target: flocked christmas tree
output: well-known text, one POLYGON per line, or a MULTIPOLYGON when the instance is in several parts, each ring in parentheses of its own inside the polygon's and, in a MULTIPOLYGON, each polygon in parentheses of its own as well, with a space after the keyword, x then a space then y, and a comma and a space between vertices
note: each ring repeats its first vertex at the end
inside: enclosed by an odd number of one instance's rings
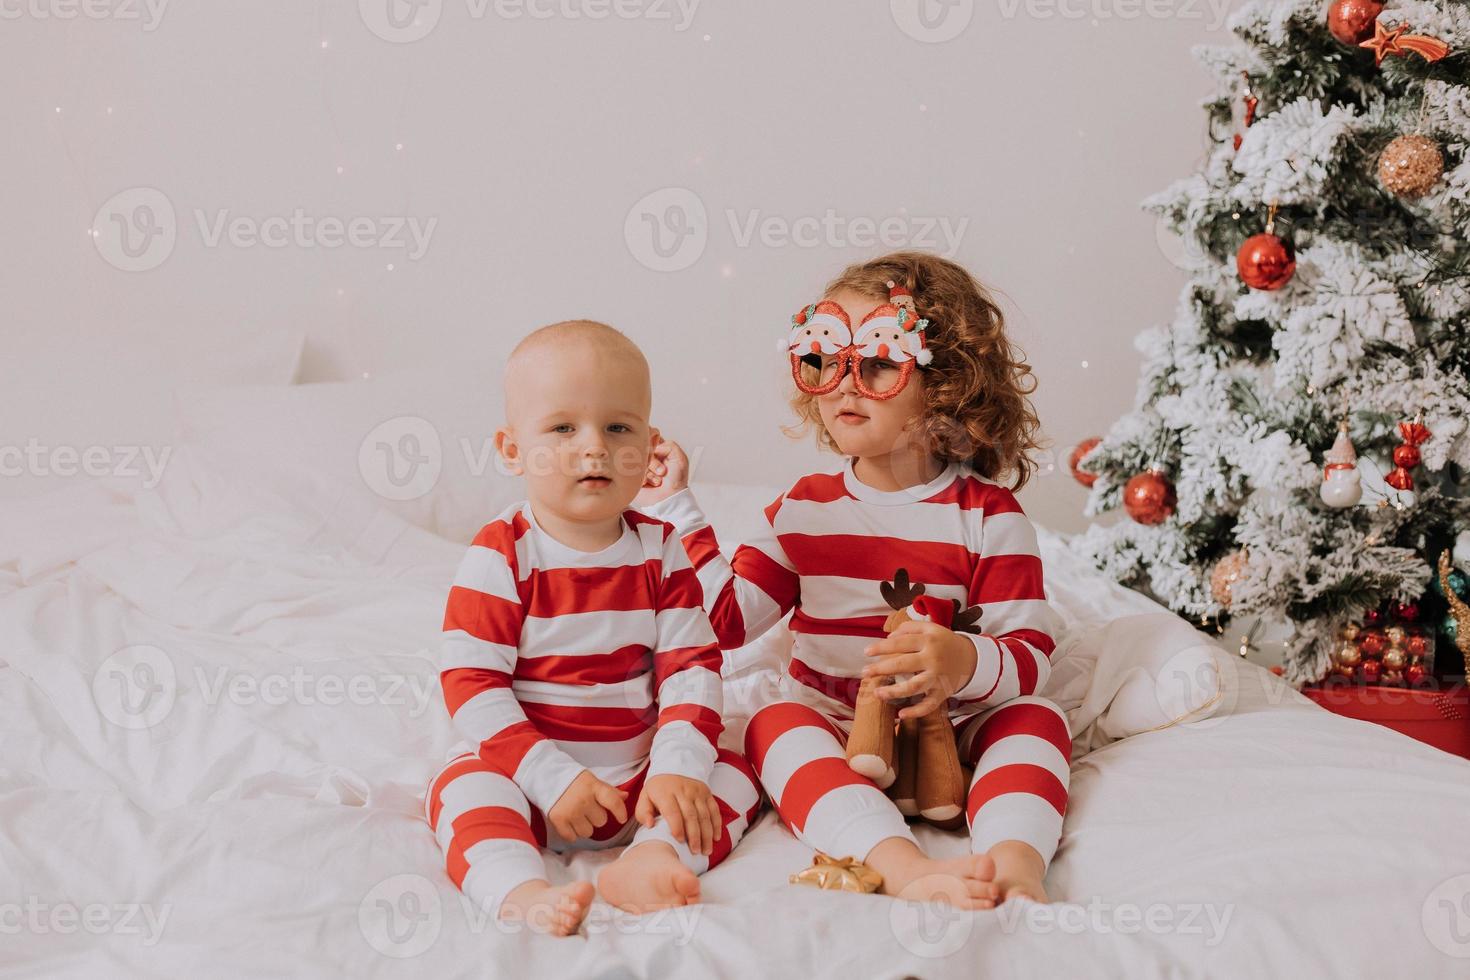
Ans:
POLYGON ((1074 473, 1091 486, 1087 514, 1124 507, 1129 517, 1076 536, 1072 546, 1120 581, 1147 591, 1180 613, 1217 628, 1234 616, 1287 624, 1285 676, 1309 682, 1334 672, 1393 683, 1425 683, 1466 670, 1455 645, 1456 617, 1439 584, 1438 556, 1452 550, 1451 597, 1470 568, 1470 267, 1470 0, 1254 0, 1235 12, 1230 27, 1241 43, 1199 48, 1196 55, 1217 80, 1217 95, 1206 103, 1212 140, 1203 170, 1144 203, 1182 239, 1189 280, 1172 323, 1138 337, 1145 362, 1134 410, 1074 453, 1074 473), (1364 667, 1356 650, 1341 651, 1360 625, 1399 646, 1405 628, 1424 659, 1387 655, 1364 667))

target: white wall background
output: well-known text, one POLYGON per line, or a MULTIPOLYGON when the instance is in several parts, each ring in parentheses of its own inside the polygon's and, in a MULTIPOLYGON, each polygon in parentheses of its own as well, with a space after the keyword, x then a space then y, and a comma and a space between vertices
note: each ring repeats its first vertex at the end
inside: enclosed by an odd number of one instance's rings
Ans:
MULTIPOLYGON (((702 476, 781 483, 821 462, 811 444, 786 440, 785 369, 773 348, 789 314, 847 262, 887 250, 861 240, 865 222, 890 224, 913 243, 943 251, 961 228, 954 255, 1007 297, 1014 330, 1039 375, 1038 409, 1061 459, 1021 497, 1034 517, 1064 530, 1079 527, 1083 492, 1065 473, 1065 452, 1131 404, 1137 367, 1132 335, 1170 314, 1180 282, 1137 201, 1194 168, 1206 136, 1198 103, 1210 84, 1188 54, 1191 43, 1225 39, 1223 0, 921 0, 949 40, 927 44, 907 2, 675 0, 420 0, 420 27, 397 31, 384 20, 387 0, 0 0, 0 120, 7 138, 0 184, 4 365, 0 378, 0 443, 170 438, 139 405, 162 406, 175 383, 219 380, 218 365, 254 350, 262 333, 299 330, 308 343, 297 381, 334 380, 470 360, 496 375, 501 352, 530 327, 573 315, 608 319, 643 345, 654 365, 658 422, 703 454, 702 476), (174 209, 174 243, 159 235, 128 272, 111 213, 142 221, 149 187, 174 209), (401 220, 432 228, 422 255, 409 247, 325 246, 331 225, 368 217, 373 240, 401 220), (220 220, 243 219, 245 231, 299 213, 313 230, 279 248, 213 231, 220 220), (660 272, 641 211, 694 229, 660 272), (813 244, 742 235, 752 219, 792 233, 804 230, 826 219, 813 244)), ((38 482, 0 478, 0 496, 33 491, 38 482)))

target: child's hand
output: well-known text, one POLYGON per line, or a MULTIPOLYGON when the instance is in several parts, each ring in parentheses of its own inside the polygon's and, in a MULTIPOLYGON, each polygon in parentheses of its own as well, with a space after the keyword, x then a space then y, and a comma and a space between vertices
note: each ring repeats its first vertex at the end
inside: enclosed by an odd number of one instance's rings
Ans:
POLYGON ((862 676, 911 674, 909 678, 878 688, 877 696, 885 700, 919 697, 918 701, 901 709, 897 716, 902 719, 922 717, 942 706, 948 697, 968 683, 973 676, 977 662, 976 648, 971 640, 933 622, 910 621, 903 624, 886 638, 871 645, 865 651, 868 656, 881 658, 865 667, 862 676))
POLYGON ((668 774, 648 777, 635 809, 636 818, 645 827, 652 827, 658 815, 668 821, 671 832, 676 839, 686 843, 693 853, 709 855, 721 833, 718 805, 706 783, 684 776, 668 774))
POLYGON ((659 502, 688 486, 689 462, 684 450, 675 442, 660 438, 651 455, 642 490, 634 501, 634 506, 642 506, 659 502))
POLYGON ((547 814, 547 820, 564 841, 570 842, 591 836, 594 829, 605 826, 609 813, 621 824, 627 821, 626 798, 627 792, 598 779, 589 769, 577 776, 547 814))

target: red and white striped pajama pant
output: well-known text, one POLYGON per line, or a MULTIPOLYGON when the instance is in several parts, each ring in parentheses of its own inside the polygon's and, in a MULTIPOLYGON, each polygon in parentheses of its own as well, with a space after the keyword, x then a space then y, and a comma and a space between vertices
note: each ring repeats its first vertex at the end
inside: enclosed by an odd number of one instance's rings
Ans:
POLYGON ((661 815, 651 828, 642 827, 632 815, 647 772, 646 767, 617 788, 627 791, 628 820, 620 825, 611 818, 588 839, 564 842, 514 782, 493 769, 471 752, 454 757, 431 781, 425 803, 425 815, 444 853, 449 876, 471 901, 497 915, 503 897, 524 882, 546 878, 540 847, 556 851, 609 848, 659 839, 671 845, 684 865, 699 875, 719 864, 743 835, 760 807, 760 791, 750 764, 739 753, 720 748, 709 785, 719 809, 722 831, 710 855, 693 854, 686 844, 675 839, 661 815))
MULTIPOLYGON (((849 768, 845 756, 846 732, 814 707, 794 701, 778 701, 761 708, 751 719, 745 733, 745 751, 784 822, 806 845, 834 856, 851 856, 863 861, 875 845, 890 836, 915 840, 904 818, 883 790, 849 768)), ((1001 840, 1018 840, 1034 847, 1048 866, 1059 843, 1069 780, 1070 734, 1062 711, 1044 698, 1023 695, 963 721, 956 733, 961 761, 974 768, 966 808, 973 853, 982 853, 1001 840)))

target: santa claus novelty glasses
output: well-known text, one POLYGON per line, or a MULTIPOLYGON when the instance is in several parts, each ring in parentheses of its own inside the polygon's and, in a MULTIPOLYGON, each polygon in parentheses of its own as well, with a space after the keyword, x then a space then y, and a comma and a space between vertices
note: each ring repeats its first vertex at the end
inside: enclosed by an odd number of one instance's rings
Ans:
POLYGON ((848 315, 841 305, 828 299, 805 308, 793 316, 787 343, 793 378, 799 390, 809 395, 822 395, 835 391, 851 368, 858 393, 870 399, 887 400, 904 390, 916 365, 927 365, 933 358, 925 343, 923 332, 929 323, 915 314, 913 297, 908 290, 889 282, 889 302, 878 307, 864 317, 854 334, 848 315), (817 369, 817 384, 810 383, 804 365, 817 369))

